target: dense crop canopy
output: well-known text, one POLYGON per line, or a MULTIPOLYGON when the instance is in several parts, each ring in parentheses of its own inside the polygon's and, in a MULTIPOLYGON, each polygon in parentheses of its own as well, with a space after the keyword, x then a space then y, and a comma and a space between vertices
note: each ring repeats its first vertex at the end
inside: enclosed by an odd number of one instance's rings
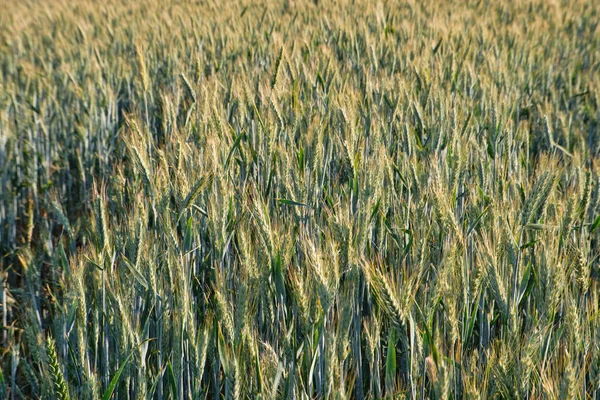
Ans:
POLYGON ((600 390, 600 300, 599 293, 600 177, 598 169, 600 114, 600 9, 594 0, 455 1, 337 1, 5 0, 0 18, 0 317, 0 398, 122 399, 287 398, 595 398, 600 390))

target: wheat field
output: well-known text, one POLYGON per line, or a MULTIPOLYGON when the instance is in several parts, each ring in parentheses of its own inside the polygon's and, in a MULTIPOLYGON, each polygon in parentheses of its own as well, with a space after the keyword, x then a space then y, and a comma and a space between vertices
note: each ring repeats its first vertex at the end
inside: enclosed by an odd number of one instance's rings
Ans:
POLYGON ((595 399, 600 398, 600 179, 598 161, 600 146, 600 6, 593 0, 454 1, 412 0, 237 0, 103 0, 3 0, 0 27, 0 399, 64 399, 595 399))

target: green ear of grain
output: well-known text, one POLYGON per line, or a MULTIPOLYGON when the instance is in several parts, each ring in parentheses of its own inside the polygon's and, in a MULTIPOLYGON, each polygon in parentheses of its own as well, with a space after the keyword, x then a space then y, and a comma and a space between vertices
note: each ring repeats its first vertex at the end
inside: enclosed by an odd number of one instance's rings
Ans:
POLYGON ((51 376, 53 383, 53 389, 55 397, 60 400, 69 400, 70 398, 67 384, 65 380, 59 363, 58 356, 56 351, 54 339, 49 336, 46 343, 46 347, 49 363, 49 367, 51 376))
POLYGON ((184 84, 184 86, 186 90, 187 95, 191 98, 193 104, 197 102, 197 97, 195 91, 187 78, 184 73, 181 73, 180 76, 184 84))
POLYGON ((182 216, 185 211, 189 208, 199 195, 204 187, 206 185, 212 182, 212 175, 208 175, 203 177, 199 179, 183 201, 180 209, 180 213, 178 219, 182 216))
POLYGON ((272 77, 271 82, 271 88, 272 90, 275 86, 277 82, 278 75, 283 55, 283 47, 281 47, 279 51, 278 56, 276 60, 272 77))

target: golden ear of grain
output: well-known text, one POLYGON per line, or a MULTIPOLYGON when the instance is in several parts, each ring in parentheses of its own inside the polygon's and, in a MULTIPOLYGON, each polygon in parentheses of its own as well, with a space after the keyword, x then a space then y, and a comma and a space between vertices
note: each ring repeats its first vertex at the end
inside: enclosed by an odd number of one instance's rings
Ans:
POLYGON ((363 271, 371 289, 374 294, 376 299, 387 315, 394 324, 400 328, 404 327, 405 317, 405 312, 397 298, 396 291, 386 277, 372 264, 363 263, 363 271))
POLYGON ((144 50, 140 44, 136 44, 135 49, 140 77, 142 82, 143 91, 146 92, 148 91, 150 86, 149 82, 149 78, 146 66, 146 62, 144 54, 144 50))

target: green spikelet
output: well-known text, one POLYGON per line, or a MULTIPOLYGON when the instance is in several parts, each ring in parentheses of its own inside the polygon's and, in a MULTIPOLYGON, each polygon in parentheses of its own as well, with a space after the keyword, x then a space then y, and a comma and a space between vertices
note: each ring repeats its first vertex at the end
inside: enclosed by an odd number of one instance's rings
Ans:
POLYGON ((213 122, 214 126, 217 131, 219 138, 223 138, 223 128, 219 114, 217 109, 214 105, 212 108, 213 118, 213 122))
POLYGON ((275 86, 277 82, 278 74, 282 59, 283 55, 283 47, 281 47, 279 51, 279 53, 275 63, 275 65, 271 81, 271 88, 273 89, 275 86))
POLYGON ((181 212, 182 212, 189 208, 193 203, 199 195, 204 187, 208 184, 212 183, 213 175, 209 175, 199 179, 183 201, 181 208, 181 212))
MULTIPOLYGON (((56 201, 51 201, 50 206, 55 216, 58 221, 63 227, 67 234, 72 238, 72 232, 70 224, 68 219, 64 212, 62 206, 56 201)), ((34 229, 32 225, 30 229, 28 226, 28 231, 34 229)), ((33 226, 33 222, 31 219, 31 223, 33 226)), ((31 212, 31 217, 34 214, 31 212)))
POLYGON ((107 235, 108 231, 106 211, 104 201, 102 194, 97 197, 95 214, 96 222, 96 227, 98 238, 98 242, 99 250, 104 250, 108 245, 108 240, 107 235))
POLYGON ((145 185, 150 191, 151 187, 151 172, 147 162, 140 151, 137 146, 132 146, 131 149, 136 162, 141 168, 141 170, 145 185))
POLYGON ((195 91, 189 81, 185 75, 186 74, 181 73, 180 75, 184 84, 184 86, 186 90, 187 95, 191 98, 192 102, 195 103, 197 102, 197 97, 195 91))
POLYGON ((54 339, 48 336, 46 348, 48 357, 48 365, 50 370, 50 374, 53 382, 53 390, 55 398, 62 400, 66 400, 70 399, 68 388, 67 384, 65 380, 59 364, 57 352, 56 351, 54 339))
POLYGON ((539 220, 544 212, 548 199, 555 182, 555 176, 546 170, 538 179, 530 194, 530 195, 526 202, 522 212, 522 224, 525 225, 530 222, 539 220))
POLYGON ((215 289, 215 304, 218 317, 221 323, 223 328, 223 332, 225 339, 228 343, 232 343, 235 337, 234 330, 234 324, 230 310, 228 301, 226 299, 219 289, 215 289))
POLYGON ((282 128, 285 126, 284 121, 282 117, 281 111, 279 109, 273 98, 271 96, 270 100, 270 104, 276 116, 279 123, 282 128))
POLYGON ((591 175, 589 171, 585 171, 585 180, 582 181, 581 190, 581 196, 578 209, 578 217, 584 220, 586 212, 588 208, 590 199, 591 183, 591 175))

